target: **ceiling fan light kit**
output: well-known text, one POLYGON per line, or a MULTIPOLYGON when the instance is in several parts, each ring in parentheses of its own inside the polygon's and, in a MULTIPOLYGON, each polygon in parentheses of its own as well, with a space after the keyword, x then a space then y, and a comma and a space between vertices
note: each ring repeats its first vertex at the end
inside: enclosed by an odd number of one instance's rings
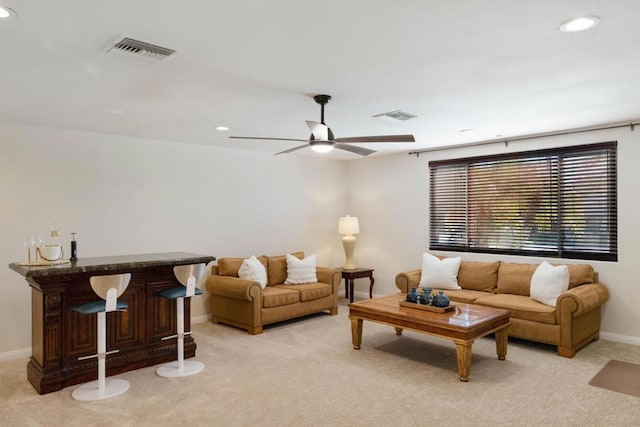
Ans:
POLYGON ((9 18, 14 17, 17 15, 15 11, 12 9, 8 7, 1 5, 0 6, 0 18, 9 18))
POLYGON ((334 146, 330 141, 310 141, 309 144, 312 150, 318 153, 327 153, 333 150, 334 146))
POLYGON ((320 94, 313 97, 316 103, 320 104, 321 108, 321 122, 305 121, 311 132, 309 140, 286 138, 254 137, 231 136, 228 138, 237 139, 266 140, 293 141, 306 142, 306 144, 282 151, 274 154, 276 155, 288 153, 309 147, 314 151, 320 153, 327 153, 331 151, 335 148, 364 156, 375 153, 375 151, 367 148, 350 144, 357 143, 383 143, 406 142, 415 142, 413 135, 366 136, 358 137, 336 138, 330 128, 325 124, 324 117, 324 107, 331 99, 331 95, 320 94))

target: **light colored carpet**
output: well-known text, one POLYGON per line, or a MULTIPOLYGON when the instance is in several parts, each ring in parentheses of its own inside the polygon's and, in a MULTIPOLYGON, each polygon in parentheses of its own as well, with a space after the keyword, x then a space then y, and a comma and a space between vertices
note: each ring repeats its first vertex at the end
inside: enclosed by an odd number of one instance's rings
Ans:
POLYGON ((458 381, 454 345, 448 341, 408 331, 402 336, 396 336, 393 327, 364 322, 362 350, 352 350, 347 306, 342 299, 339 316, 320 314, 267 327, 262 335, 252 336, 236 328, 208 323, 194 325, 193 331, 198 347, 196 359, 206 363, 205 371, 195 376, 175 379, 159 378, 152 367, 118 375, 132 383, 129 392, 119 397, 90 403, 73 401, 71 393, 76 386, 42 396, 36 393, 26 379, 26 359, 0 362, 0 426, 162 426, 184 425, 231 426, 410 426, 442 425, 473 426, 545 425, 562 426, 640 425, 640 400, 635 397, 590 386, 588 382, 611 358, 640 364, 639 347, 602 340, 588 346, 571 359, 557 356, 554 348, 510 339, 506 361, 497 360, 493 338, 482 338, 474 344, 470 382, 458 381))

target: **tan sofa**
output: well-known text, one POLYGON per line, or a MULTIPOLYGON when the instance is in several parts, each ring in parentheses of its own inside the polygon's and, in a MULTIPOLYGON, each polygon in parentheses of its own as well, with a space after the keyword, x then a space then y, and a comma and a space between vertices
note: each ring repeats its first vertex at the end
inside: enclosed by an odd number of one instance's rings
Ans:
MULTIPOLYGON (((246 329, 250 334, 260 334, 263 330, 263 325, 269 324, 327 310, 332 315, 338 314, 338 288, 341 282, 341 273, 336 269, 324 267, 316 267, 317 284, 284 285, 287 275, 286 256, 281 256, 261 256, 257 258, 267 269, 267 285, 263 290, 258 282, 239 278, 238 271, 242 264, 244 258, 220 258, 217 266, 212 266, 212 275, 208 279, 206 285, 210 295, 211 310, 213 323, 222 323, 246 329)), ((304 252, 291 253, 300 259, 304 258, 304 252)))
MULTIPOLYGON (((558 297, 556 307, 547 306, 530 298, 529 290, 531 278, 538 265, 500 262, 484 262, 462 261, 457 278, 461 290, 444 290, 452 301, 503 308, 511 311, 511 325, 509 331, 509 336, 555 345, 560 356, 573 357, 576 351, 590 342, 599 339, 599 332, 601 317, 601 306, 610 298, 607 288, 598 282, 598 276, 591 266, 586 264, 568 265, 570 277, 569 289, 558 297)), ((413 287, 418 287, 422 271, 418 269, 397 274, 395 279, 396 285, 404 294, 413 287)))

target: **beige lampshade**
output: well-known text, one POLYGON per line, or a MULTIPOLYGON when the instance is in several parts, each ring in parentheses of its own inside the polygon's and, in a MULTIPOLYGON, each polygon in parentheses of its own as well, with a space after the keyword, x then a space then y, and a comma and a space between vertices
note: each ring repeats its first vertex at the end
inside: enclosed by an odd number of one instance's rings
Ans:
POLYGON ((349 214, 345 217, 339 217, 339 225, 338 230, 339 234, 348 235, 359 234, 359 226, 358 217, 351 217, 349 214))

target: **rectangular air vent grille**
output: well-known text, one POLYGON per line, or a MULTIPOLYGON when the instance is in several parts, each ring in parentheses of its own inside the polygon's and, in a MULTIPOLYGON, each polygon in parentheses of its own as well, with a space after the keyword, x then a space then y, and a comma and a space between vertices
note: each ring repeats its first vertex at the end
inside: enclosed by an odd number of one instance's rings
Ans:
POLYGON ((170 49, 125 37, 125 38, 119 40, 114 43, 108 48, 107 53, 112 53, 128 55, 147 58, 152 60, 161 61, 167 58, 175 52, 175 50, 170 49))
POLYGON ((395 122, 400 121, 405 121, 417 117, 417 115, 400 110, 396 110, 390 112, 378 114, 373 116, 374 118, 378 118, 383 120, 395 122))

